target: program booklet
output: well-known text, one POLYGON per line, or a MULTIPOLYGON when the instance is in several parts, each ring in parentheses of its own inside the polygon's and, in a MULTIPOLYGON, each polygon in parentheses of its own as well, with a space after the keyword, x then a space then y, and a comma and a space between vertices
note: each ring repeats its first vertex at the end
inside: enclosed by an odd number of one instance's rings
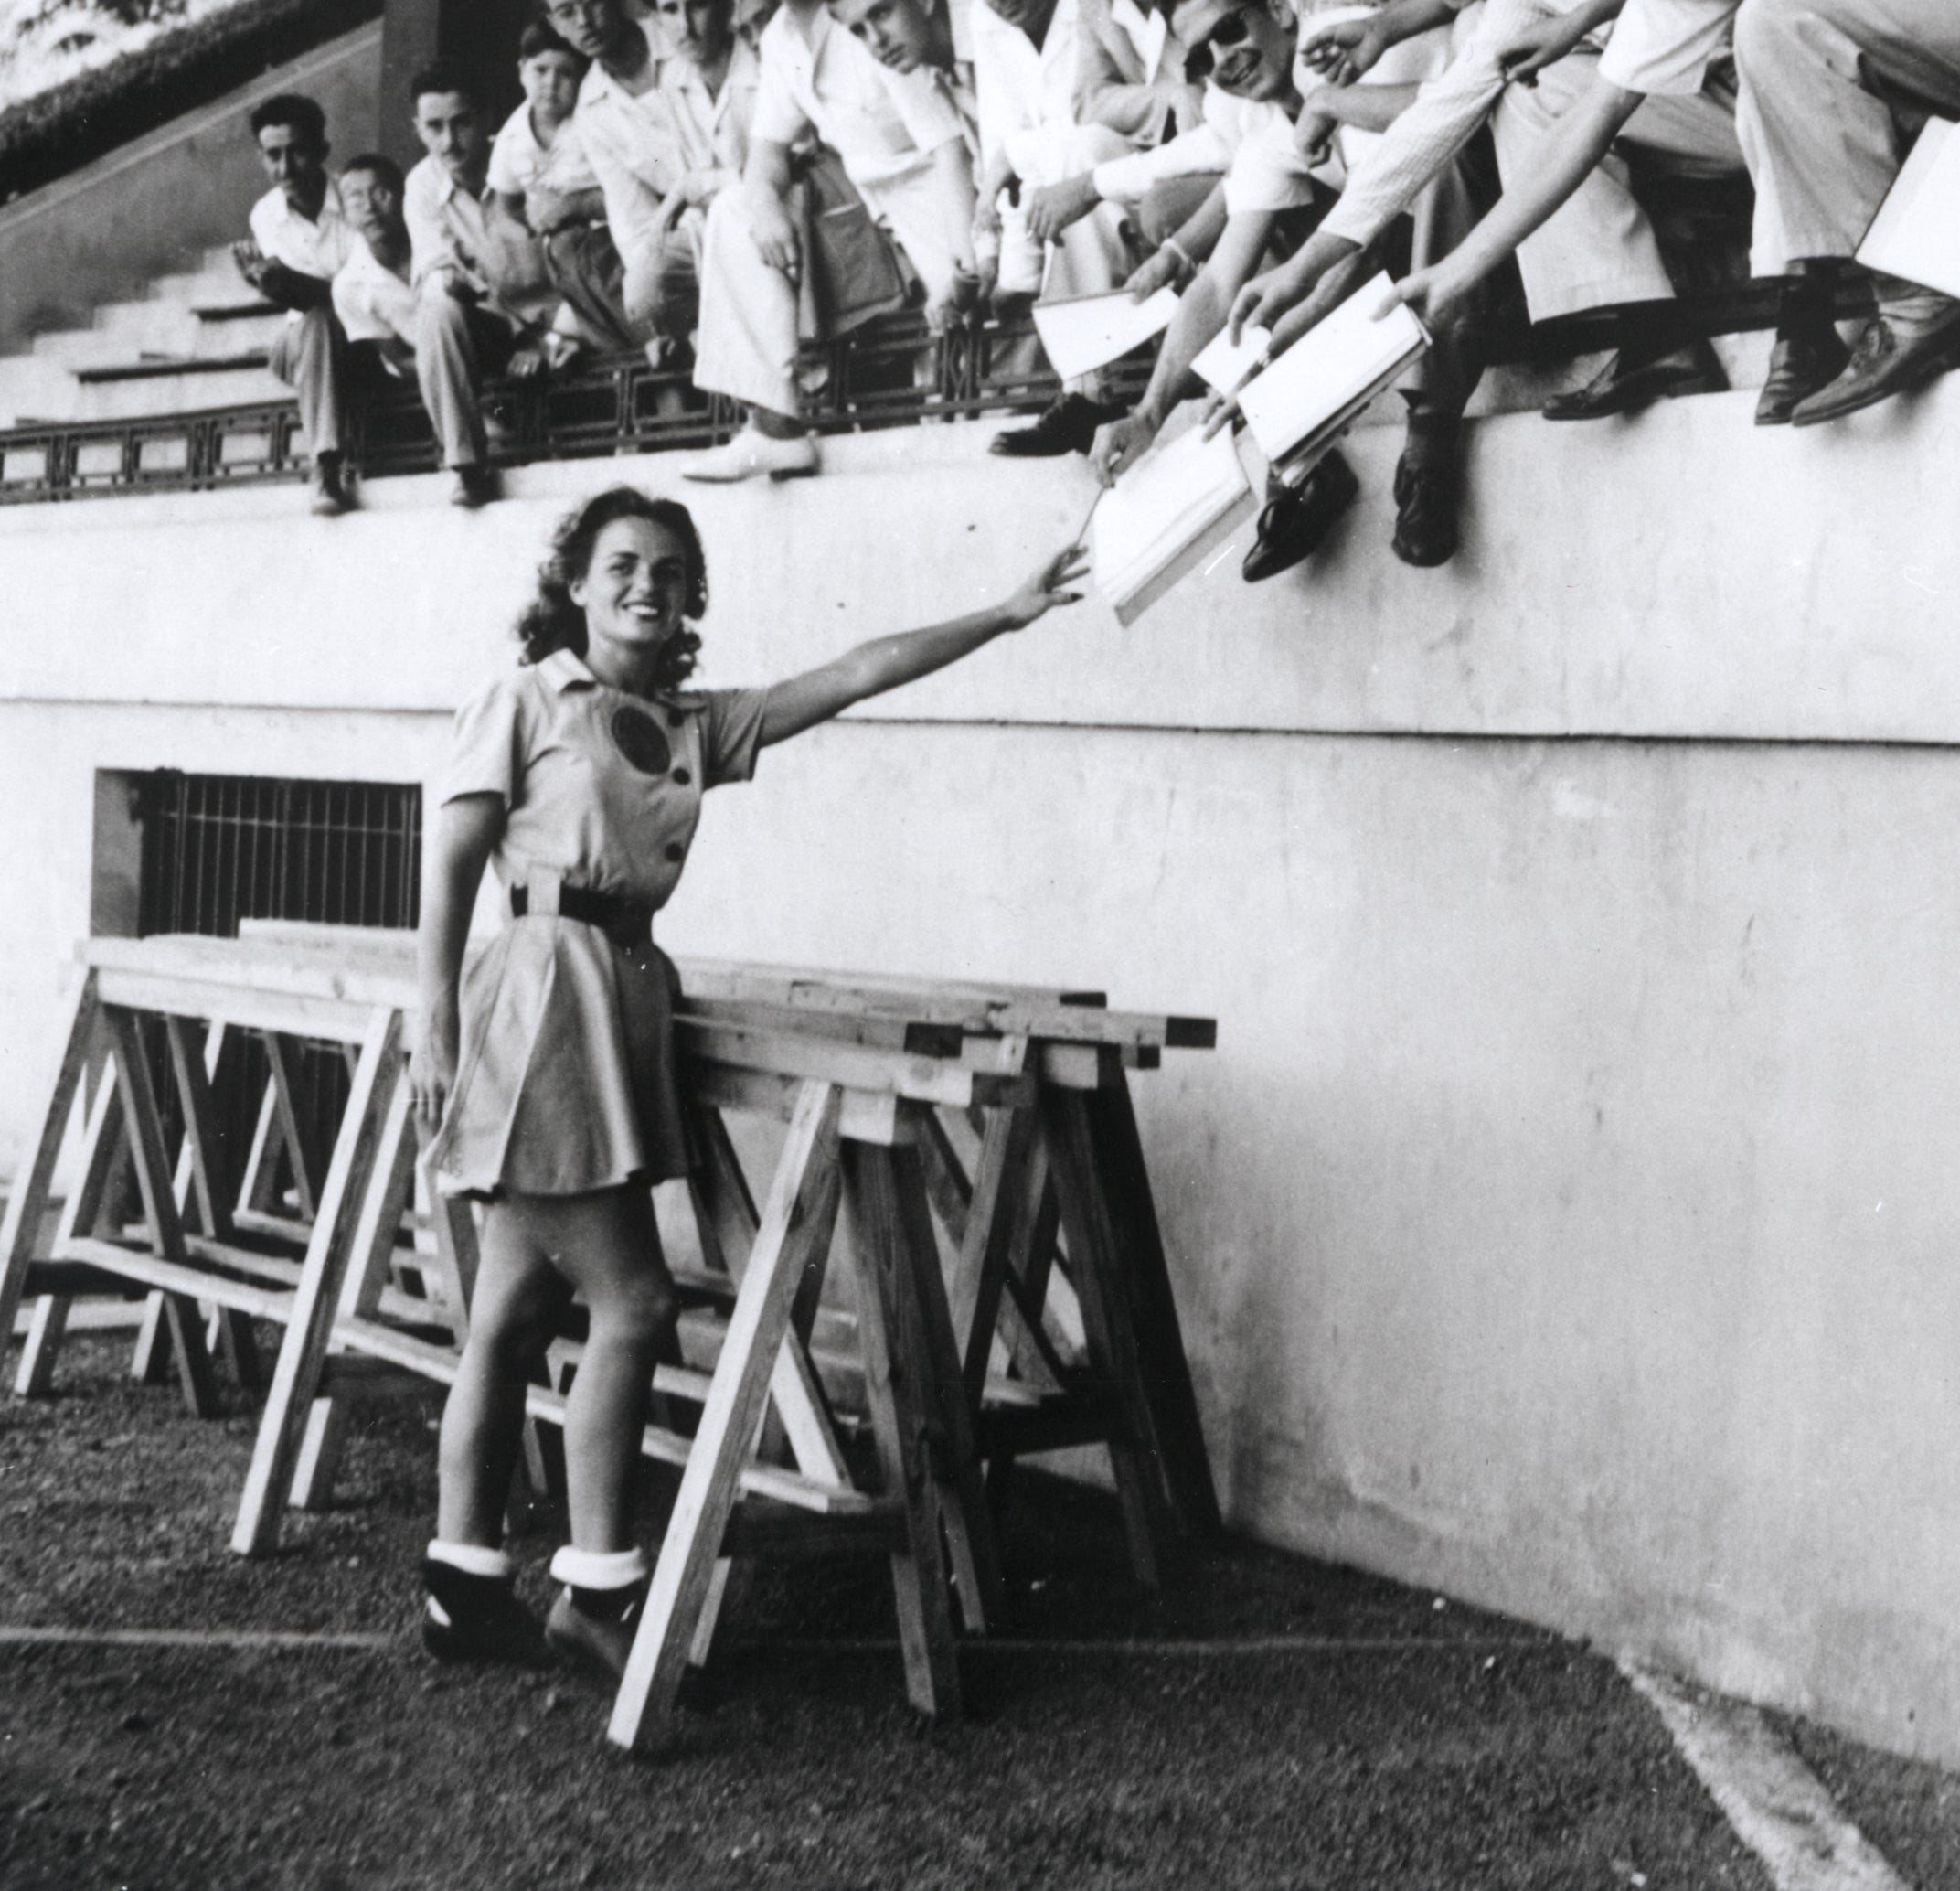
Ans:
POLYGON ((1430 340, 1419 318, 1401 304, 1379 322, 1373 315, 1393 285, 1383 272, 1361 285, 1320 323, 1244 386, 1238 401, 1252 433, 1270 463, 1289 476, 1322 457, 1354 418, 1427 348, 1430 340))
POLYGON ((1936 117, 1927 122, 1857 252, 1857 261, 1867 267, 1960 298, 1960 126, 1936 117))
POLYGON ((1159 600, 1252 515, 1255 498, 1233 434, 1228 427, 1208 441, 1195 423, 1166 443, 1157 444, 1124 472, 1114 487, 1102 495, 1090 527, 1093 579, 1125 628, 1159 600))
POLYGON ((1031 313, 1045 353, 1056 376, 1067 382, 1115 361, 1166 329, 1175 314, 1178 297, 1166 286, 1139 304, 1124 291, 1035 302, 1031 313))

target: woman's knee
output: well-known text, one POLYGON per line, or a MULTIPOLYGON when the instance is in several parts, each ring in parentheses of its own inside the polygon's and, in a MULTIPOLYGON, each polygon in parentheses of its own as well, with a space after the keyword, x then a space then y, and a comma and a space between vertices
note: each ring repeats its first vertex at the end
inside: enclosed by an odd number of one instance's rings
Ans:
POLYGON ((591 1301, 591 1341, 651 1351, 664 1342, 678 1318, 678 1300, 671 1283, 663 1277, 653 1276, 619 1284, 614 1290, 591 1301))

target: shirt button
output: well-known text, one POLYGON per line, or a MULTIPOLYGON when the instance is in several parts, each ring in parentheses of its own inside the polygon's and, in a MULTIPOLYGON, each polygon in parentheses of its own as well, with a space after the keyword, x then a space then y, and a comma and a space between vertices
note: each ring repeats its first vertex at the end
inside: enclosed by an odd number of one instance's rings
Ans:
POLYGON ((692 777, 688 769, 683 765, 674 770, 672 779, 678 785, 685 786, 691 783, 692 777))
POLYGON ((663 850, 667 860, 677 863, 685 858, 686 849, 680 842, 669 842, 663 850))

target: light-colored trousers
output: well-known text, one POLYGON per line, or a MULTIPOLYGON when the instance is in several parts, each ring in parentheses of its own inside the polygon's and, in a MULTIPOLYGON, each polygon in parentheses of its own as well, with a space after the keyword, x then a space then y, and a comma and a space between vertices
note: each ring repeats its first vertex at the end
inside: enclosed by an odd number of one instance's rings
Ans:
MULTIPOLYGON (((750 192, 745 186, 720 191, 709 208, 701 261, 700 318, 694 378, 695 386, 785 416, 798 413, 799 285, 762 260, 752 232, 750 192)), ((893 235, 931 297, 950 287, 968 232, 945 228, 944 196, 928 167, 893 182, 857 185, 872 214, 893 235)))
POLYGON ((1028 232, 1025 207, 1033 189, 1064 181, 1132 151, 1130 143, 1107 127, 1094 124, 1086 126, 1058 126, 1044 134, 1036 144, 1037 174, 1021 177, 1021 205, 1001 202, 1001 254, 997 287, 999 294, 1045 294, 1050 298, 1106 293, 1125 281, 1132 267, 1124 233, 1124 207, 1105 201, 1067 228, 1054 244, 1043 246, 1028 232))
POLYGON ((1739 134, 1757 192, 1752 263, 1758 275, 1784 273, 1796 260, 1852 255, 1897 174, 1907 142, 1893 101, 1906 106, 1906 126, 1929 109, 1945 116, 1960 115, 1960 5, 1954 0, 1745 0, 1735 21, 1735 51, 1741 83, 1739 134))
POLYGON ((316 459, 323 454, 339 454, 344 450, 346 380, 346 336, 333 311, 324 306, 302 312, 282 326, 268 355, 269 370, 294 390, 302 429, 308 453, 316 459))
POLYGON ((476 307, 465 305, 432 281, 419 300, 413 348, 421 399, 442 449, 443 465, 453 468, 483 465, 488 456, 480 391, 484 374, 500 369, 509 358, 515 337, 509 325, 476 307))
MULTIPOLYGON (((1591 85, 1598 68, 1598 52, 1586 45, 1540 73, 1535 87, 1507 86, 1496 55, 1517 34, 1561 15, 1548 0, 1486 0, 1475 18, 1466 10, 1455 35, 1456 55, 1444 73, 1426 83, 1380 141, 1354 165, 1339 202, 1322 225, 1328 233, 1365 246, 1489 123, 1506 181, 1529 175, 1535 146, 1554 119, 1591 85)), ((1675 294, 1648 220, 1629 189, 1624 157, 1609 155, 1559 211, 1520 248, 1518 260, 1534 321, 1615 304, 1668 299, 1675 294)), ((1732 92, 1716 83, 1692 98, 1649 98, 1625 127, 1618 147, 1688 174, 1711 175, 1740 170, 1743 163, 1734 130, 1732 92)))

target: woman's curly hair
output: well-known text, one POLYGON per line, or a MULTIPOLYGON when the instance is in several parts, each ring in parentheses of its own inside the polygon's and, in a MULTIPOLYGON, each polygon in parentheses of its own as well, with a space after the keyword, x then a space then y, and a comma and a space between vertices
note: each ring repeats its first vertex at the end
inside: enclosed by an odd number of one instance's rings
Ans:
MULTIPOLYGON (((588 647, 585 612, 570 596, 570 585, 587 577, 598 538, 607 526, 621 518, 641 518, 671 531, 681 543, 686 562, 687 593, 683 616, 693 622, 706 614, 708 594, 704 548, 691 516, 681 503, 622 485, 599 493, 560 521, 552 537, 549 554, 538 569, 537 594, 520 614, 516 627, 524 663, 534 664, 560 648, 582 657, 588 647)), ((693 671, 702 641, 694 631, 678 632, 665 648, 656 688, 676 689, 693 671)))

